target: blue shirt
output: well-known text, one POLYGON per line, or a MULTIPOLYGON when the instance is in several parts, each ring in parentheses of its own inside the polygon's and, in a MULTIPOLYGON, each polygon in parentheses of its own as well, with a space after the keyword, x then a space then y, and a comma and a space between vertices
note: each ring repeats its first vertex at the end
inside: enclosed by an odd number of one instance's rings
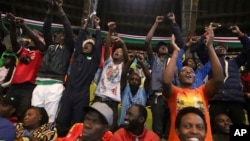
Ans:
POLYGON ((8 120, 0 117, 0 140, 10 141, 14 141, 16 135, 15 133, 15 129, 13 124, 8 120))

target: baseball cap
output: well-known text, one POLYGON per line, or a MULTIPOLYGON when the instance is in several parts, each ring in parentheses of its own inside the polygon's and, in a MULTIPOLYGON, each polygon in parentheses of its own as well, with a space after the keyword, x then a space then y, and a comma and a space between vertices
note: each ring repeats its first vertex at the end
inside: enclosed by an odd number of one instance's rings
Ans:
POLYGON ((88 43, 92 44, 94 47, 95 43, 93 39, 88 39, 84 41, 83 40, 82 47, 83 47, 88 43))
POLYGON ((92 110, 96 111, 102 115, 110 126, 113 124, 113 112, 111 108, 105 103, 100 102, 96 102, 91 105, 84 108, 84 109, 86 112, 90 110, 92 110))

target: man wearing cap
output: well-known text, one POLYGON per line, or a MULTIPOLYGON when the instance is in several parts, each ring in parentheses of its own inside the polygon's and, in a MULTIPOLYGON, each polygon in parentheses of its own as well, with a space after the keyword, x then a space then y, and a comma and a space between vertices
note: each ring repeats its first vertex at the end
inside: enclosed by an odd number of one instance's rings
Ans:
POLYGON ((57 140, 55 141, 108 141, 112 138, 112 134, 109 130, 111 125, 112 125, 113 119, 113 112, 112 110, 107 104, 99 102, 94 102, 93 105, 85 107, 84 109, 86 113, 83 123, 77 123, 73 125, 66 137, 62 138, 57 138, 57 140))
POLYGON ((89 100, 90 96, 89 92, 91 83, 94 78, 96 72, 100 61, 102 41, 100 28, 99 24, 100 20, 98 17, 94 17, 94 21, 96 28, 96 40, 90 39, 86 39, 87 29, 86 31, 88 21, 84 19, 82 21, 82 26, 79 32, 78 37, 75 43, 75 51, 73 57, 73 61, 71 67, 70 73, 68 77, 68 81, 66 84, 66 88, 62 97, 58 115, 56 119, 58 134, 58 136, 62 137, 66 135, 71 126, 76 123, 82 122, 84 116, 84 112, 83 108, 89 105, 89 100))

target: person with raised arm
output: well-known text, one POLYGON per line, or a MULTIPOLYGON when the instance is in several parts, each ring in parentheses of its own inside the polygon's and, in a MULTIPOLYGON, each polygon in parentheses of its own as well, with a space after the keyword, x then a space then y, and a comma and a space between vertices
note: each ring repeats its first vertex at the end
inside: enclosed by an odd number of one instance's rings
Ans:
POLYGON ((16 108, 16 112, 18 119, 18 121, 22 121, 24 117, 25 112, 31 105, 31 103, 32 93, 35 87, 35 81, 38 70, 42 61, 42 54, 45 50, 45 45, 29 27, 24 23, 24 19, 17 17, 10 13, 6 13, 6 17, 10 23, 10 37, 13 50, 17 55, 19 60, 18 64, 16 65, 16 69, 13 76, 9 90, 9 91, 6 96, 6 98, 10 98, 12 97, 17 100, 16 108), (18 42, 17 37, 17 28, 21 27, 28 35, 30 37, 31 41, 27 46, 23 46, 18 42))
POLYGON ((72 55, 74 46, 73 33, 70 23, 63 9, 63 0, 55 0, 54 3, 48 1, 48 10, 45 19, 43 29, 46 46, 46 50, 43 54, 43 60, 40 68, 37 75, 36 82, 36 86, 33 92, 32 99, 32 106, 44 107, 49 115, 49 122, 54 122, 55 120, 58 107, 60 99, 61 99, 64 88, 64 78, 67 72, 67 68, 68 68, 71 55, 72 55), (52 16, 52 12, 57 12, 62 22, 65 31, 55 34, 54 38, 52 38, 51 28, 52 16))
POLYGON ((113 115, 113 124, 111 128, 112 132, 116 130, 118 125, 117 126, 118 116, 118 105, 121 101, 121 84, 120 82, 124 64, 126 64, 128 60, 128 53, 126 45, 124 41, 119 37, 115 31, 116 26, 115 22, 108 22, 109 32, 106 39, 104 58, 105 62, 104 61, 103 71, 99 82, 95 91, 95 95, 94 102, 99 101, 99 102, 103 102, 110 106, 112 109, 114 114, 113 115), (113 53, 111 57, 110 55, 110 48, 111 44, 114 44, 113 53))
POLYGON ((58 115, 56 119, 57 127, 59 136, 65 136, 68 131, 73 124, 76 123, 82 122, 84 115, 85 110, 81 110, 91 102, 89 101, 90 95, 90 85, 98 68, 99 62, 100 62, 102 41, 100 26, 99 27, 100 20, 98 17, 94 17, 94 21, 96 29, 96 37, 95 41, 86 37, 87 33, 88 19, 83 17, 81 23, 81 28, 78 34, 75 44, 75 51, 73 56, 73 60, 71 66, 71 72, 68 78, 65 91, 64 90, 63 95, 59 109, 58 115))
MULTIPOLYGON (((213 31, 211 27, 206 27, 205 29, 208 33, 206 45, 208 49, 208 53, 210 58, 212 69, 213 76, 208 82, 203 85, 199 87, 194 89, 192 86, 194 82, 195 78, 195 74, 193 69, 189 66, 185 66, 181 69, 179 73, 178 78, 180 82, 180 87, 175 86, 172 82, 174 75, 176 64, 177 59, 180 49, 175 42, 175 38, 172 34, 171 43, 174 49, 172 57, 164 72, 163 80, 164 92, 164 96, 167 98, 170 110, 171 119, 171 123, 175 123, 175 119, 177 114, 182 108, 190 106, 198 108, 203 111, 205 115, 207 124, 211 122, 210 121, 208 110, 208 100, 213 97, 214 93, 218 90, 223 81, 223 73, 221 65, 213 47, 213 41, 214 35, 213 31)), ((174 124, 171 124, 170 132, 169 136, 169 140, 174 141, 178 141, 178 137, 175 131, 174 124)), ((208 129, 206 137, 206 141, 212 141, 212 136, 210 124, 208 124, 208 129)))

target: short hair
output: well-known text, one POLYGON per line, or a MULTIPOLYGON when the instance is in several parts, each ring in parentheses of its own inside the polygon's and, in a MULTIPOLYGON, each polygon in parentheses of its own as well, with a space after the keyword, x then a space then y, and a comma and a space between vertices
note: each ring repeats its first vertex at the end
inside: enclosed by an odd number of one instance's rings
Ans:
POLYGON ((156 52, 158 52, 160 47, 163 46, 169 47, 168 46, 165 42, 160 41, 160 42, 157 43, 156 48, 156 52))
POLYGON ((135 76, 139 77, 140 81, 139 79, 139 85, 141 85, 141 77, 138 73, 134 72, 133 71, 130 75, 129 73, 128 80, 130 80, 133 75, 137 75, 135 76))
POLYGON ((178 129, 180 128, 181 121, 182 117, 190 113, 192 113, 197 115, 202 118, 203 121, 205 126, 205 130, 207 130, 207 126, 204 113, 199 109, 194 107, 184 107, 186 108, 181 109, 177 115, 175 123, 175 128, 178 129))
POLYGON ((34 110, 38 111, 41 116, 41 120, 39 124, 40 126, 44 124, 48 123, 49 119, 48 113, 46 112, 45 108, 41 107, 38 107, 32 106, 26 110, 26 112, 31 109, 35 109, 34 110))
POLYGON ((195 64, 195 68, 193 68, 194 70, 194 72, 197 68, 197 62, 195 58, 189 58, 191 57, 187 58, 183 61, 183 66, 187 66, 188 64, 188 60, 192 59, 193 60, 195 64))
POLYGON ((144 119, 144 124, 147 118, 147 111, 145 107, 145 106, 138 104, 137 104, 132 105, 138 107, 139 111, 139 115, 143 117, 144 117, 145 121, 144 119))
POLYGON ((224 42, 218 42, 215 46, 215 47, 219 46, 224 47, 227 51, 228 49, 228 44, 224 42))
POLYGON ((220 115, 225 115, 229 117, 231 119, 227 113, 225 112, 221 112, 217 113, 213 115, 210 116, 210 121, 212 129, 212 133, 213 131, 215 134, 216 130, 216 127, 217 123, 216 122, 216 118, 220 115))

